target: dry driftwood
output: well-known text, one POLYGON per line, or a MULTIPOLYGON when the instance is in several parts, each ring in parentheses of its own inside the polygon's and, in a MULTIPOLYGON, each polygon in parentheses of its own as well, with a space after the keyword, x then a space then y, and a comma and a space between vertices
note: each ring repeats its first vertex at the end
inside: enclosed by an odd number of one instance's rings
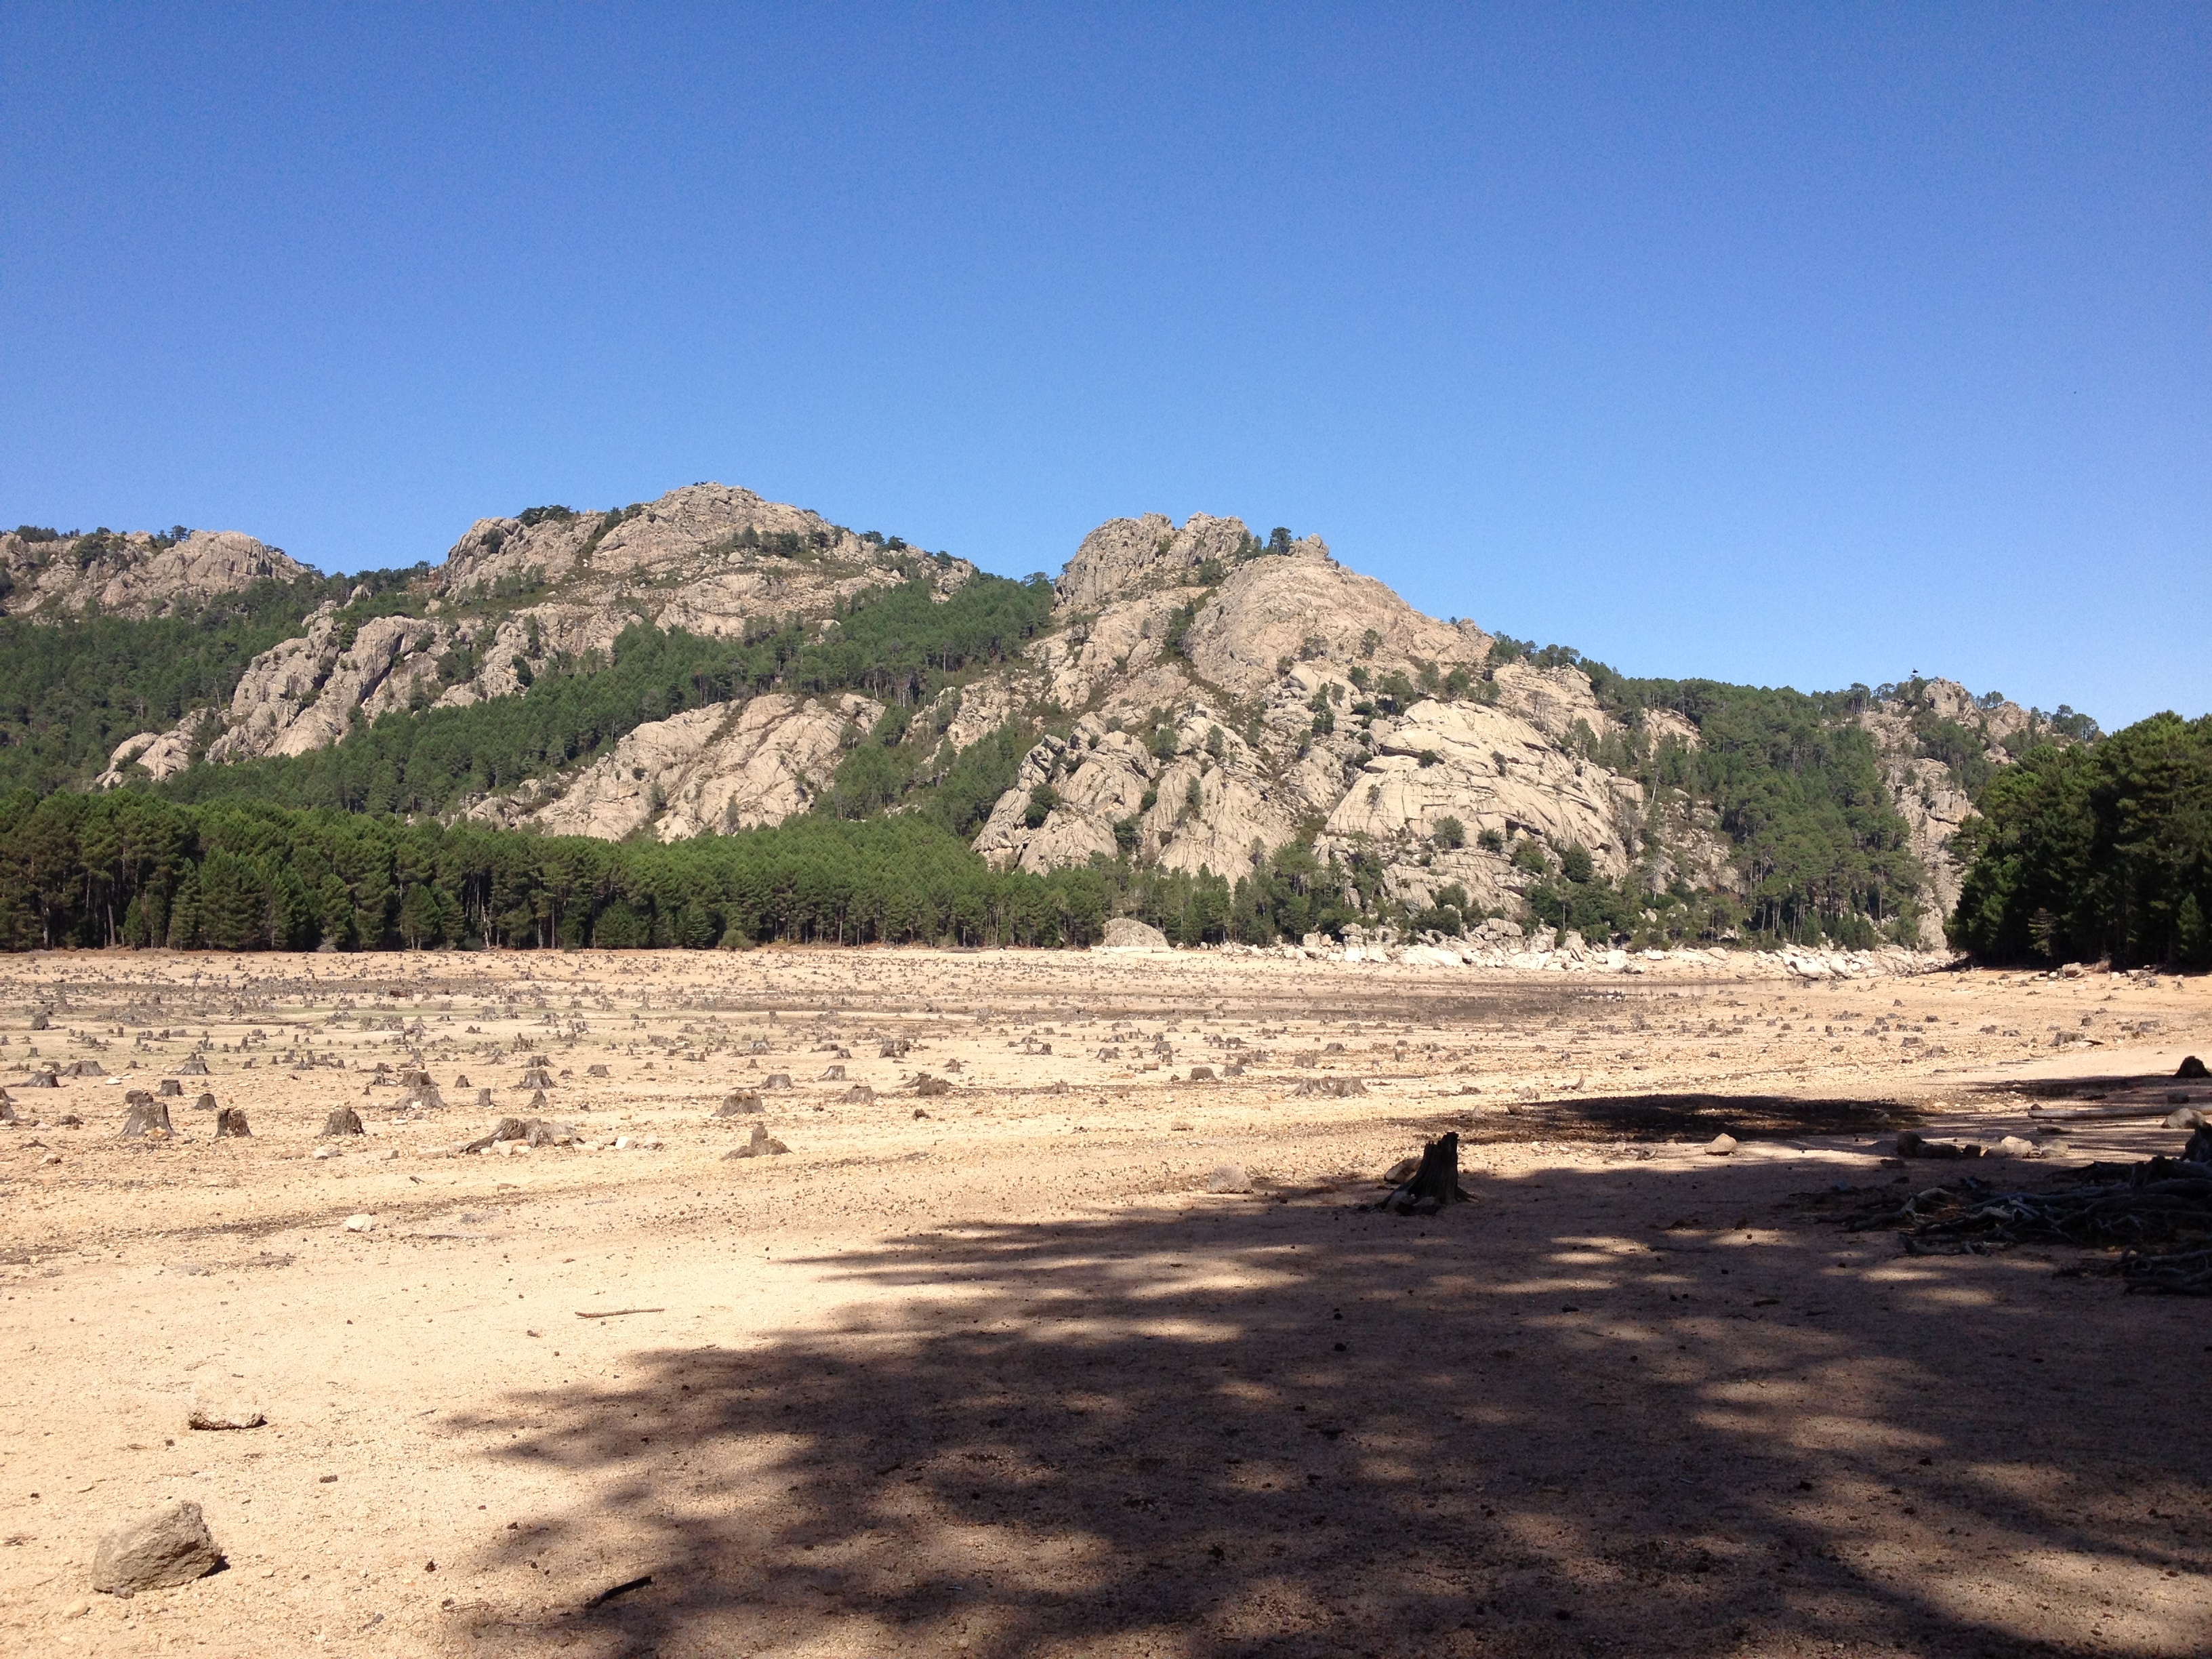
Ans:
POLYGON ((2212 1249, 2195 1246, 2178 1253, 2154 1249, 2186 1237, 2212 1236, 2212 1131, 2198 1130, 2182 1160, 2155 1158, 2133 1166, 2092 1165, 2075 1186, 2042 1192, 2004 1191, 1971 1177, 1950 1186, 1939 1186, 1843 1218, 1849 1231, 1899 1228, 1907 1254, 1986 1254, 2027 1243, 2069 1244, 2088 1249, 2124 1248, 2116 1269, 2131 1290, 2212 1295, 2212 1249))

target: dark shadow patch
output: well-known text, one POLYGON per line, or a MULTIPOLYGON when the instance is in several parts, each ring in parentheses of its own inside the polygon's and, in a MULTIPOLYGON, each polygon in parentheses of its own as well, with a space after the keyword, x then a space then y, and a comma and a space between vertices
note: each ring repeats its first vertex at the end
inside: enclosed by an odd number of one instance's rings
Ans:
POLYGON ((1922 1120, 1917 1108, 1894 1101, 1700 1093, 1566 1097, 1516 1103, 1451 1120, 1466 1141, 1493 1145, 1535 1139, 1636 1143, 1707 1139, 1724 1132, 1741 1140, 1875 1134, 1913 1126, 1922 1120))
POLYGON ((486 1539, 478 1561, 495 1573, 574 1552, 652 1589, 587 1607, 604 1575, 549 1612, 538 1588, 471 1613, 472 1653, 618 1656, 842 1648, 905 1654, 1510 1655, 2056 1655, 2077 1650, 2033 1639, 2002 1583, 1972 1601, 1928 1593, 1929 1575, 1991 1574, 2018 1589, 2038 1548, 2093 1556, 2130 1597, 2162 1571, 2203 1584, 2201 1542, 2159 1516, 2201 1515, 2212 1499, 2212 1445, 2197 1431, 2198 1335, 2100 1287, 2044 1279, 2033 1295, 1962 1299, 1943 1277, 1986 1264, 1924 1263, 1910 1283, 1864 1272, 1890 1263, 1817 1224, 1691 1237, 1654 1231, 1686 1202, 1737 1211, 1705 1170, 1547 1170, 1553 1230, 1504 1238, 1490 1218, 1532 1199, 1526 1182, 1462 1174, 1474 1200, 1421 1223, 1315 1204, 1206 1207, 1054 1224, 975 1224, 822 1257, 820 1272, 883 1290, 842 1328, 786 1332, 743 1348, 668 1348, 627 1356, 621 1381, 508 1394, 465 1424, 507 1442, 485 1456, 528 1468, 554 1497, 529 1525, 486 1539), (2128 1356, 2129 1410, 2118 1418, 2072 1407, 2027 1359, 2058 1344, 2128 1356))

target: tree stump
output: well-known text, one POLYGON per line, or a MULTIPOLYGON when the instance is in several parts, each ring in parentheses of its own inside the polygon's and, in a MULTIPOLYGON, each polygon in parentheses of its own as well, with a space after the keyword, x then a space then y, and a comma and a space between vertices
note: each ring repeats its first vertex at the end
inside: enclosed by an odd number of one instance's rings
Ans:
POLYGON ((465 1145, 462 1151, 471 1153, 479 1152, 503 1141, 527 1141, 530 1132, 530 1124, 520 1117, 507 1116, 501 1119, 490 1133, 465 1145))
POLYGON ((731 1091, 725 1098, 716 1113, 717 1117, 729 1117, 762 1112, 763 1109, 757 1093, 750 1091, 731 1091))
POLYGON ((217 1116, 215 1133, 218 1138, 230 1137, 248 1138, 252 1134, 244 1109, 234 1106, 220 1109, 217 1116))
POLYGON ((1455 1131, 1426 1144, 1414 1172, 1385 1200, 1382 1206, 1398 1214, 1432 1214, 1445 1206, 1466 1200, 1467 1196, 1458 1183, 1459 1139, 1455 1131))
POLYGON ((167 1107, 153 1097, 149 1097, 129 1103, 125 1121, 120 1132, 124 1136, 137 1136, 157 1131, 166 1134, 173 1133, 167 1107))
POLYGON ((161 1079, 157 1088, 158 1094, 164 1097, 180 1097, 183 1092, 180 1080, 173 1078, 161 1079))
POLYGON ((349 1107, 339 1107, 330 1113, 321 1133, 323 1137, 362 1135, 365 1132, 362 1119, 355 1109, 349 1107))
POLYGON ((197 1109, 208 1110, 216 1110, 218 1107, 216 1097, 210 1092, 203 1092, 198 1098, 195 1104, 197 1109))

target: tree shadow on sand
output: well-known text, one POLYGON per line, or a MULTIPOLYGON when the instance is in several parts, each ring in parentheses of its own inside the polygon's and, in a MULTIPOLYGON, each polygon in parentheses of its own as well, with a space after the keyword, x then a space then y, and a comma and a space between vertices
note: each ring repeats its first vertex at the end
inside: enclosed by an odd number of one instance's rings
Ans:
POLYGON ((1898 1261, 1893 1242, 1849 1237, 1788 1206, 1733 1218, 1694 1176, 1642 1168, 1464 1180, 1475 1201, 1424 1223, 1353 1209, 1354 1194, 1221 1200, 1082 1224, 974 1225, 834 1256, 836 1271, 911 1294, 867 1302, 873 1321, 756 1343, 629 1355, 621 1383, 514 1395, 477 1425, 518 1431, 503 1451, 553 1484, 554 1506, 487 1549, 486 1565, 589 1558, 602 1577, 528 1608, 519 1596, 463 1609, 473 1652, 1121 1654, 1946 1654, 2201 1650, 2208 1635, 2197 1551, 2171 1517, 2205 1516, 2212 1455, 2192 1401, 2201 1310, 2120 1297, 2107 1281, 2051 1279, 2047 1259, 1898 1261), (1501 1247, 1504 1218, 1540 1200, 1581 1230, 1501 1247), (2107 1352, 2133 1385, 2124 1420, 2109 1411, 2107 1352), (588 1591, 649 1572, 652 1583, 587 1607, 588 1591))

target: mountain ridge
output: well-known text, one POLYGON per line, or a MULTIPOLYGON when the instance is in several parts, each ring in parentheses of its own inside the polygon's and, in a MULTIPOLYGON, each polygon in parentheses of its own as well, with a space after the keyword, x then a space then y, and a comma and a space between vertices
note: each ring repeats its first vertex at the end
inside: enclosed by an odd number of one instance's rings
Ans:
MULTIPOLYGON (((331 785, 336 804, 617 839, 677 840, 826 812, 909 811, 960 768, 1002 787, 961 833, 993 865, 1040 872, 1103 859, 1233 885, 1299 879, 1308 863, 1370 910, 1451 926, 1489 915, 1589 914, 1624 934, 1680 908, 1710 933, 1756 911, 1776 878, 1751 851, 1763 830, 1729 793, 1728 766, 1775 738, 1763 727, 1722 755, 1707 730, 1748 708, 1846 782, 1795 805, 1845 888, 1771 907, 1764 928, 1936 944, 1959 884, 1949 851, 1977 781, 2050 726, 2033 712, 1942 680, 1820 696, 1624 678, 1575 654, 1422 615, 1380 581, 1340 566, 1319 537, 1256 536, 1237 517, 1114 519, 1090 532, 1044 592, 733 487, 703 483, 605 513, 548 507, 473 523, 441 560, 324 597, 292 635, 254 653, 228 696, 113 744, 93 782, 101 788, 297 789, 383 737, 533 708, 659 652, 686 659, 630 707, 490 775, 480 760, 466 789, 410 805, 414 750, 387 762, 390 798, 331 785), (951 624, 978 634, 956 651, 930 642, 951 624)), ((102 536, 87 558, 69 544, 3 538, 10 615, 47 625, 122 605, 151 618, 314 573, 237 532, 102 536)))

